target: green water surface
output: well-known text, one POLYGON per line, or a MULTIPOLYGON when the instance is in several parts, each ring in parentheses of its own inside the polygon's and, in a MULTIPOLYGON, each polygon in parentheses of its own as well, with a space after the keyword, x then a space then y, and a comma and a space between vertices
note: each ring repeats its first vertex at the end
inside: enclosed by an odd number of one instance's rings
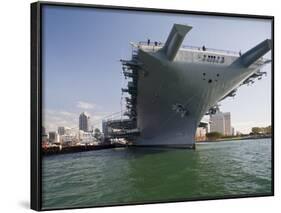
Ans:
POLYGON ((271 194, 271 139, 260 139, 256 140, 249 140, 203 143, 197 144, 196 150, 180 149, 121 148, 48 156, 43 157, 42 172, 42 205, 44 209, 74 207, 78 207, 147 202, 205 198, 210 198, 220 196, 236 196, 266 194, 271 194))

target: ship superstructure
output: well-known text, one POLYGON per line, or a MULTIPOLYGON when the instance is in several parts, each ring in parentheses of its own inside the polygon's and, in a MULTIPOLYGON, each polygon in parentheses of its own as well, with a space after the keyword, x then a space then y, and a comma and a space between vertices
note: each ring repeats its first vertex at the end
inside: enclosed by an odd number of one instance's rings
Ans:
POLYGON ((131 122, 131 127, 126 127, 127 132, 137 132, 133 141, 133 145, 146 146, 164 146, 194 148, 194 136, 196 129, 200 124, 200 121, 205 114, 212 114, 216 112, 218 102, 226 98, 235 96, 238 87, 244 84, 252 83, 255 78, 260 78, 266 73, 260 71, 261 66, 271 61, 262 58, 271 48, 271 40, 267 39, 243 54, 230 51, 223 51, 201 47, 181 46, 185 36, 192 28, 191 26, 176 24, 174 25, 165 44, 148 42, 130 43, 133 47, 133 54, 131 60, 121 60, 124 76, 130 79, 128 83, 128 87, 121 91, 126 92, 130 95, 126 97, 127 109, 126 114, 131 122))

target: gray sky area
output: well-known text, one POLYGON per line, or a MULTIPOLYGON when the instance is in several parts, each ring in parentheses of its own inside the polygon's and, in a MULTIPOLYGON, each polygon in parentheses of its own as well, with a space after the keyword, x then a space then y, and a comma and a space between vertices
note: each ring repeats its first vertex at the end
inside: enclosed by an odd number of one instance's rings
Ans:
MULTIPOLYGON (((78 117, 81 112, 86 111, 91 115, 91 122, 94 127, 100 127, 100 120, 106 116, 121 110, 121 87, 126 87, 122 74, 120 59, 131 59, 131 49, 129 42, 146 41, 148 37, 153 41, 165 41, 174 23, 187 24, 193 27, 184 40, 185 45, 204 46, 212 48, 239 51, 245 52, 266 38, 271 38, 271 23, 267 20, 248 19, 244 18, 215 17, 196 15, 188 15, 127 11, 117 11, 101 9, 48 6, 44 6, 43 13, 43 114, 44 120, 43 124, 47 129, 47 131, 56 130, 58 125, 78 128, 78 117)), ((232 124, 236 130, 246 133, 254 126, 265 126, 271 124, 271 68, 270 64, 264 67, 262 71, 267 71, 267 76, 253 85, 240 87, 235 98, 228 98, 221 103, 221 110, 225 112, 231 112, 232 124)), ((265 57, 270 59, 270 52, 265 57)))

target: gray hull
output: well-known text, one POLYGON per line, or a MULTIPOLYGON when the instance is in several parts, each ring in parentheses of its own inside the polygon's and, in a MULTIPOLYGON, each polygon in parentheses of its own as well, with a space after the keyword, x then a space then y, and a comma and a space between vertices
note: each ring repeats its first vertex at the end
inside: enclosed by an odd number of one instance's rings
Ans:
POLYGON ((267 40, 249 51, 242 56, 213 51, 201 50, 180 49, 180 45, 185 35, 191 28, 189 27, 185 31, 177 32, 185 28, 176 28, 174 27, 171 32, 167 41, 163 47, 147 45, 134 45, 138 52, 137 57, 137 63, 141 65, 138 71, 137 90, 137 102, 136 106, 137 116, 137 127, 140 131, 140 135, 133 144, 140 146, 161 146, 191 148, 195 147, 194 137, 196 129, 205 113, 221 100, 241 85, 255 73, 259 72, 260 67, 264 64, 262 60, 257 60, 263 55, 270 50, 270 42, 267 40))

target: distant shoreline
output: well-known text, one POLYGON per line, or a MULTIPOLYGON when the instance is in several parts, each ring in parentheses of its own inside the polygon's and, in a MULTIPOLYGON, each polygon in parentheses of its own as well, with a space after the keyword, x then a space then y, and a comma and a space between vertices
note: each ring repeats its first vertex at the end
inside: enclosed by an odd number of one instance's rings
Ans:
POLYGON ((101 145, 91 145, 77 146, 73 146, 61 147, 57 146, 45 148, 40 149, 43 156, 55 155, 72 153, 89 151, 98 150, 115 148, 120 147, 124 147, 128 145, 118 144, 105 144, 101 145))
MULTIPOLYGON (((61 147, 57 146, 45 148, 42 148, 41 151, 42 155, 45 156, 55 155, 73 153, 82 152, 98 150, 107 149, 109 149, 121 147, 129 147, 132 145, 120 144, 104 144, 102 145, 93 145, 77 146, 73 146, 61 147)), ((243 137, 226 138, 214 140, 198 141, 196 141, 196 144, 205 143, 222 142, 238 140, 258 139, 269 138, 271 138, 271 136, 245 136, 243 137)))
POLYGON ((272 138, 272 136, 270 135, 268 136, 247 136, 235 137, 225 138, 221 138, 214 140, 208 140, 200 141, 196 141, 196 143, 200 143, 204 142, 205 143, 220 142, 228 141, 241 140, 247 140, 252 139, 256 140, 257 139, 272 138))

